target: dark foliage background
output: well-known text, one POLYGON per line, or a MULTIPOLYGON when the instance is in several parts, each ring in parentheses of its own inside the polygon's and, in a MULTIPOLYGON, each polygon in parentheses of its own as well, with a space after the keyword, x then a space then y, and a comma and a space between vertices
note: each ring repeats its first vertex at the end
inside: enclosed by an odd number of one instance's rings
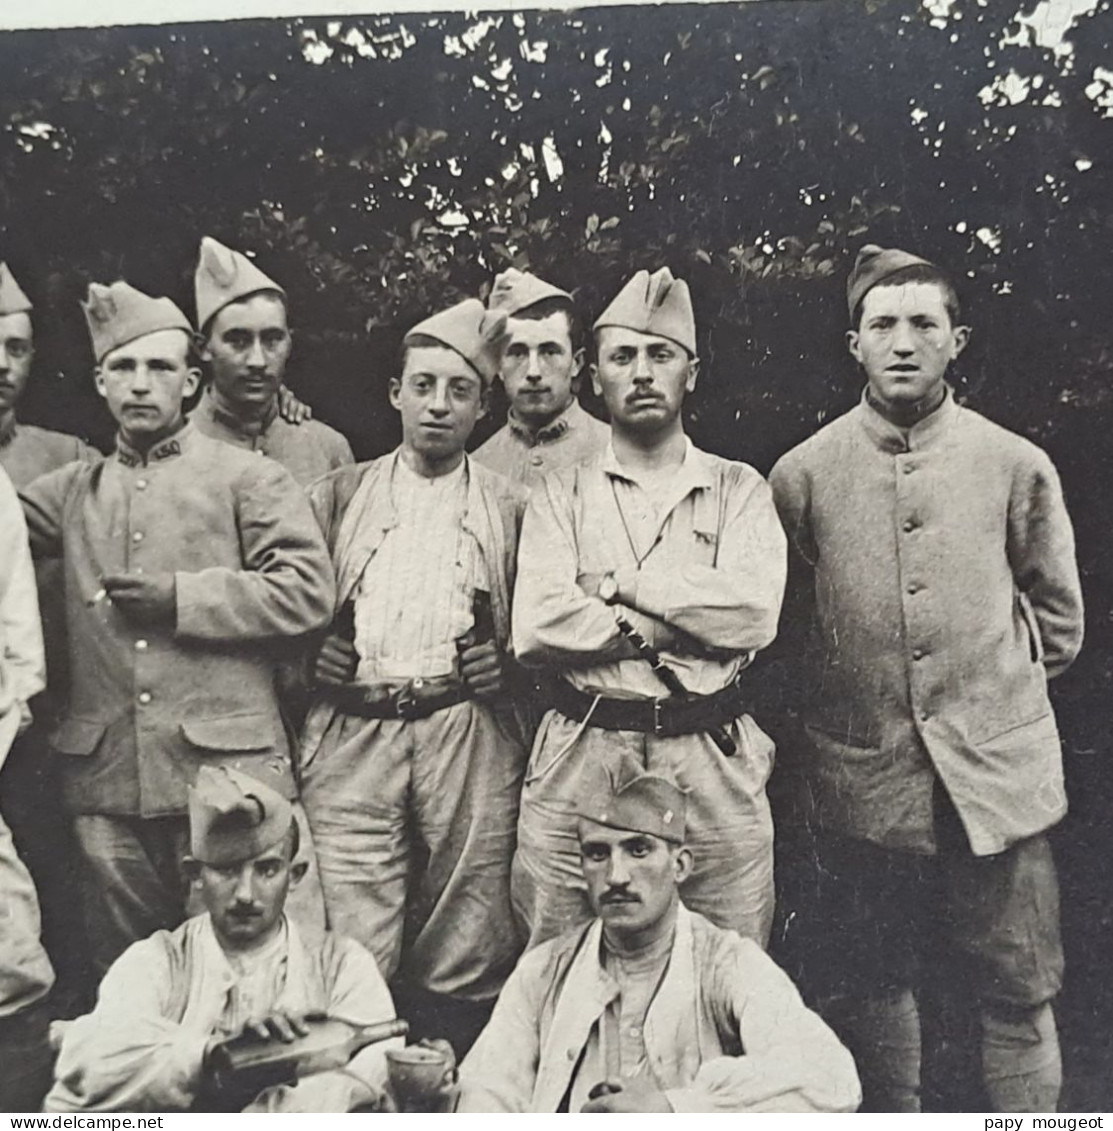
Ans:
POLYGON ((859 382, 843 346, 843 280, 856 247, 868 241, 906 246, 955 270, 976 333, 956 375, 959 393, 974 407, 1047 447, 1061 470, 1076 524, 1090 617, 1086 654, 1056 688, 1074 812, 1058 836, 1071 975, 1062 1010, 1075 1073, 1073 1105, 1113 1106, 1103 1082, 1113 1075, 1109 957, 1113 778, 1110 772, 1113 471, 1110 444, 1110 119, 1113 115, 1109 3, 1064 1, 1081 14, 1057 48, 1044 2, 1023 23, 1014 2, 995 0, 774 0, 758 3, 468 15, 410 15, 13 34, 0 37, 0 252, 35 299, 39 354, 30 417, 106 442, 108 426, 90 386, 87 342, 77 303, 88 280, 122 277, 191 308, 190 273, 202 233, 249 250, 289 291, 298 344, 290 382, 367 457, 396 442, 396 424, 383 398, 401 331, 436 305, 481 291, 506 264, 529 267, 578 292, 586 312, 597 311, 634 268, 667 264, 693 285, 705 372, 689 411, 696 442, 767 470, 779 454, 854 401, 859 382))

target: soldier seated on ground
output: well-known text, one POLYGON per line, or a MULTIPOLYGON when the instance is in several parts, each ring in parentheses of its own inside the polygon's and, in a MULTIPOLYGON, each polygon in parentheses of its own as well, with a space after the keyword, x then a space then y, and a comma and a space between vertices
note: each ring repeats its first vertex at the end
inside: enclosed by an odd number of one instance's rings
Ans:
POLYGON ((681 905, 677 890, 692 868, 692 853, 685 845, 685 796, 671 779, 644 771, 628 756, 613 770, 587 776, 578 807, 581 862, 595 919, 527 952, 506 984, 489 1023, 462 1066, 460 1111, 576 1112, 855 1111, 861 1095, 850 1054, 820 1018, 805 1007, 789 979, 754 941, 718 927, 681 905))
MULTIPOLYGON (((284 911, 287 893, 303 876, 306 864, 295 861, 298 833, 290 802, 261 782, 236 770, 205 766, 189 796, 191 849, 184 866, 199 890, 207 912, 131 946, 113 965, 102 982, 95 1011, 66 1026, 45 1111, 138 1111, 207 1110, 206 1058, 216 1044, 245 1033, 289 1043, 307 1032, 306 1018, 325 1017, 363 1026, 394 1018, 393 1001, 371 955, 351 939, 328 933, 321 948, 308 949, 284 911)), ((385 1052, 402 1041, 396 1038, 365 1047, 343 1067, 264 1090, 244 1111, 335 1112, 382 1106, 387 1078, 385 1052)))

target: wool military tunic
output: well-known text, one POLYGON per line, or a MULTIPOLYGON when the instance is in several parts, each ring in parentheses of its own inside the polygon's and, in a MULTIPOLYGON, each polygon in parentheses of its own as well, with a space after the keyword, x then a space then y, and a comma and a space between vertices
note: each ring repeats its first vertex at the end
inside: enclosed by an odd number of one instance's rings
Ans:
POLYGON ((39 476, 75 460, 94 462, 100 458, 100 453, 76 437, 60 432, 18 422, 12 417, 0 427, 0 466, 7 472, 16 488, 20 489, 39 476))
POLYGON ((324 626, 332 612, 334 585, 327 552, 306 499, 289 474, 277 464, 205 437, 189 425, 142 456, 119 440, 115 453, 94 466, 74 463, 34 481, 22 494, 35 552, 63 556, 71 673, 70 700, 52 740, 63 759, 66 804, 74 813, 151 817, 185 812, 187 789, 201 763, 226 764, 254 773, 291 797, 293 790, 288 751, 273 679, 278 646, 324 626), (130 623, 103 594, 102 576, 119 571, 175 573, 176 625, 140 626, 130 623))
POLYGON ((189 420, 201 434, 272 459, 284 467, 303 488, 330 471, 355 462, 347 440, 337 431, 317 420, 308 420, 298 424, 289 423, 276 412, 268 419, 257 423, 245 422, 221 407, 213 392, 212 386, 207 386, 189 420))
POLYGON ((597 455, 608 445, 610 433, 609 427, 582 408, 576 399, 562 414, 545 426, 535 431, 529 429, 511 413, 506 424, 477 449, 473 456, 474 461, 514 481, 528 487, 548 473, 597 455))
POLYGON ((1056 823, 1066 811, 1059 737, 1047 692, 1047 679, 1068 667, 1082 644, 1083 612, 1073 535, 1057 475, 1048 457, 1033 444, 957 404, 949 390, 943 406, 907 431, 888 423, 866 400, 780 459, 770 477, 784 526, 805 559, 814 566, 820 643, 806 711, 814 750, 813 780, 821 821, 827 828, 896 849, 934 851, 932 791, 938 774, 961 817, 975 855, 993 854, 1056 823))

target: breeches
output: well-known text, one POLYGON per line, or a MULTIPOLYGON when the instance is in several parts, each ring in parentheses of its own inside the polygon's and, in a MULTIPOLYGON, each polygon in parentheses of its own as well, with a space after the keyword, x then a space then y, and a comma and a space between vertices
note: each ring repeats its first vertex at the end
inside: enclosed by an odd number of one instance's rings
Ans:
POLYGON ((303 799, 315 838, 330 927, 359 941, 372 952, 385 978, 399 972, 416 987, 435 993, 479 1000, 496 997, 520 950, 511 918, 509 884, 523 757, 519 743, 488 706, 469 700, 419 720, 365 719, 336 712, 303 770, 303 799))
MULTIPOLYGON (((74 817, 74 827, 83 858, 85 880, 83 887, 86 925, 93 961, 100 976, 131 943, 146 938, 158 929, 172 930, 187 917, 204 911, 196 890, 190 887, 180 865, 189 848, 189 820, 185 815, 150 818, 84 814, 74 817)), ((298 860, 309 865, 300 883, 290 889, 285 911, 295 922, 310 947, 322 940, 324 928, 324 909, 311 832, 302 805, 295 803, 293 811, 301 832, 298 860)))
POLYGON ((650 771, 667 769, 687 793, 686 841, 694 856, 694 870, 679 892, 685 905, 724 929, 732 929, 764 946, 768 940, 773 910, 773 825, 764 788, 772 767, 773 743, 748 715, 740 717, 729 727, 738 753, 727 759, 705 733, 666 738, 634 732, 605 730, 573 722, 554 710, 547 713, 537 733, 522 795, 512 889, 516 915, 531 947, 593 916, 580 868, 576 808, 583 770, 596 763, 618 760, 624 751, 650 771))

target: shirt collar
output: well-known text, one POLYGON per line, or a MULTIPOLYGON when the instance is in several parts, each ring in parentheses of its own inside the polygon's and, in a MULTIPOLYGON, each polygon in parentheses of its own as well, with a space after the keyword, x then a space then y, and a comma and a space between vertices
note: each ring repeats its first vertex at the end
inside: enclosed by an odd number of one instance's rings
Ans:
MULTIPOLYGON (((690 438, 685 435, 685 452, 683 461, 673 481, 677 491, 685 495, 695 489, 706 489, 714 486, 715 478, 709 455, 694 446, 690 438)), ((603 452, 601 465, 603 471, 607 476, 633 482, 638 482, 636 475, 619 463, 615 454, 612 441, 608 440, 603 452)))
POLYGON ((891 454, 899 454, 923 449, 938 441, 962 409, 954 399, 953 389, 948 383, 943 401, 936 409, 909 428, 903 428, 890 422, 870 403, 867 395, 868 389, 863 391, 858 410, 860 420, 866 432, 880 449, 891 454))
POLYGON ((568 407, 553 420, 536 430, 514 416, 512 408, 508 414, 507 422, 513 434, 530 446, 553 442, 578 425, 584 410, 574 396, 568 407))
POLYGON ((116 439, 116 457, 120 463, 129 468, 165 461, 181 455, 184 447, 193 433, 191 426, 186 422, 178 431, 158 442, 144 455, 126 443, 122 435, 118 433, 116 439))
POLYGON ((0 419, 0 447, 5 447, 14 439, 17 429, 17 423, 14 411, 12 411, 0 419))
POLYGON ((220 402, 214 387, 210 382, 205 388, 199 407, 214 421, 238 436, 245 438, 255 438, 264 434, 275 420, 278 414, 277 397, 273 400, 267 411, 262 417, 255 419, 244 419, 220 402))

